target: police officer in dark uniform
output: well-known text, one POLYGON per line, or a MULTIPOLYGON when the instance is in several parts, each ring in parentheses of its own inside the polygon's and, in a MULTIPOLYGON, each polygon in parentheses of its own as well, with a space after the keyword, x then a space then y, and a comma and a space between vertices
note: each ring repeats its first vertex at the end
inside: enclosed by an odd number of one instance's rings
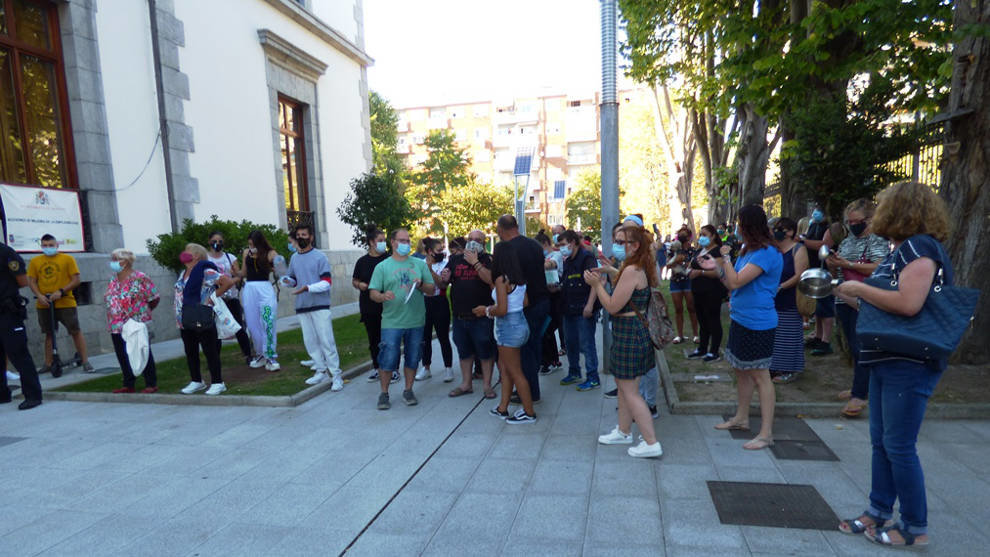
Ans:
MULTIPOLYGON (((18 408, 24 410, 33 408, 42 404, 42 391, 36 368, 28 350, 25 324, 27 300, 20 295, 19 288, 28 286, 25 262, 15 251, 5 244, 0 244, 0 363, 8 359, 20 375, 21 388, 25 398, 18 408)), ((11 392, 7 384, 6 373, 0 372, 0 403, 11 402, 11 392)))

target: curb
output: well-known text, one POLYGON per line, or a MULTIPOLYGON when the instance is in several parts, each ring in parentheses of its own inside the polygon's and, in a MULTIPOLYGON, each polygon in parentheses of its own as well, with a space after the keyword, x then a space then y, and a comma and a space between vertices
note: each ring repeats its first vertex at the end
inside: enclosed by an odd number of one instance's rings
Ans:
MULTIPOLYGON (((736 403, 731 401, 721 402, 685 402, 680 400, 663 352, 657 350, 657 361, 661 376, 661 383, 666 396, 668 409, 671 414, 698 415, 730 415, 736 412, 736 403)), ((825 418, 861 420, 868 416, 868 410, 864 412, 860 418, 846 418, 841 416, 841 411, 844 406, 842 402, 776 402, 775 409, 775 416, 811 418, 825 418)), ((928 404, 925 417, 931 419, 990 419, 990 403, 943 403, 933 402, 928 404)), ((759 404, 750 404, 751 415, 759 415, 759 404)))
MULTIPOLYGON (((44 400, 53 400, 87 402, 113 402, 181 405, 210 406, 293 407, 300 405, 331 389, 332 384, 328 380, 291 395, 279 396, 226 395, 214 396, 159 393, 150 394, 128 393, 57 392, 53 391, 43 393, 44 400)), ((343 379, 349 380, 361 375, 372 368, 372 362, 369 360, 342 372, 343 379)))

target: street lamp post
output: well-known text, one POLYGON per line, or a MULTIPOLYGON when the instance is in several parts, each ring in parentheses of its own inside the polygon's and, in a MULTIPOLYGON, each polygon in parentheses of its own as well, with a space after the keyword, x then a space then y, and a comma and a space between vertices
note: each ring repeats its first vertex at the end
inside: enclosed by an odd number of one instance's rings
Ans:
MULTIPOLYGON (((605 233, 609 231, 619 218, 618 179, 618 107, 616 91, 616 58, 617 54, 616 35, 617 12, 616 7, 616 0, 601 0, 602 91, 600 111, 601 125, 601 174, 601 228, 602 248, 607 256, 611 256, 611 243, 605 241, 605 233)), ((610 370, 610 349, 612 341, 608 313, 603 311, 603 369, 610 370)))

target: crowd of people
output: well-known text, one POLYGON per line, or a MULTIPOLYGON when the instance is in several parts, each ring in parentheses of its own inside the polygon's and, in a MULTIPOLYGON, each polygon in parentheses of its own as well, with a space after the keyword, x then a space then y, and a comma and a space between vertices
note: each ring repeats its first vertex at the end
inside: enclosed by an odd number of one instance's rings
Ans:
MULTIPOLYGON (((676 330, 673 344, 693 343, 687 358, 713 362, 724 358, 735 373, 738 401, 736 415, 714 427, 720 430, 748 430, 752 392, 757 391, 761 415, 760 430, 742 447, 754 451, 772 446, 776 384, 798 380, 805 368, 805 348, 815 355, 830 354, 833 319, 837 317, 855 363, 843 415, 856 418, 868 405, 873 452, 873 482, 868 509, 856 518, 843 521, 839 528, 890 545, 926 545, 927 515, 923 476, 915 445, 927 400, 946 367, 946 359, 924 359, 860 348, 856 333, 860 305, 864 302, 892 315, 914 316, 922 309, 936 276, 946 284, 952 284, 952 265, 942 245, 949 229, 945 206, 927 185, 904 181, 880 192, 878 204, 863 198, 846 206, 841 223, 828 223, 819 207, 806 218, 769 218, 759 205, 740 208, 732 232, 727 224, 683 227, 667 242, 647 231, 640 215, 630 215, 612 229, 608 258, 584 235, 559 225, 528 239, 510 214, 497 219, 495 247, 488 254, 486 233, 477 229, 448 243, 428 237, 415 244, 406 228, 384 232, 371 225, 366 234, 367 253, 355 263, 351 285, 359 291, 360 318, 366 330, 374 370, 368 380, 379 383, 378 410, 391 409, 390 385, 402 381, 402 403, 416 406, 415 382, 431 379, 433 334, 440 340, 443 382, 454 383, 452 335, 461 375, 448 397, 470 395, 480 379, 485 399, 497 400, 489 414, 510 424, 534 424, 542 397, 540 379, 562 368, 561 357, 567 357, 567 372, 558 384, 586 392, 600 389, 602 371, 612 374, 617 388, 603 394, 618 401, 618 424, 599 443, 632 445, 634 422, 642 440, 627 451, 633 457, 659 457, 663 452, 654 426, 658 382, 655 357, 645 313, 662 277, 668 277, 676 330), (808 306, 796 289, 803 271, 823 265, 841 280, 834 294, 808 306), (612 329, 608 369, 601 370, 596 335, 603 322, 612 329), (864 281, 869 277, 889 279, 893 289, 878 288, 864 281), (724 351, 722 313, 727 301, 729 322, 724 351), (900 500, 900 522, 891 521, 896 500, 900 500), (813 318, 815 331, 806 339, 803 332, 813 318), (496 364, 501 392, 494 391, 496 364), (603 308, 611 319, 599 319, 603 308)), ((209 248, 190 242, 178 256, 183 268, 174 284, 174 317, 186 354, 191 382, 180 392, 218 395, 227 390, 222 377, 219 337, 211 308, 221 300, 242 328, 234 337, 247 365, 278 373, 275 283, 291 289, 313 375, 306 384, 330 381, 334 392, 343 387, 330 310, 331 268, 326 256, 314 247, 313 227, 304 224, 292 230, 287 263, 259 231, 252 232, 240 257, 226 252, 221 232, 206 237, 209 248), (208 386, 200 373, 200 351, 204 354, 211 379, 208 386)), ((92 371, 77 318, 73 293, 80 283, 78 266, 70 255, 58 252, 56 238, 42 236, 42 253, 27 265, 9 246, 1 246, 5 273, 0 284, 0 361, 8 359, 17 370, 25 398, 21 410, 42 404, 39 377, 25 345, 26 302, 17 289, 28 286, 35 295, 39 325, 46 338, 45 370, 53 370, 52 344, 56 322, 64 325, 72 337, 84 371, 92 371)), ((122 385, 115 393, 134 393, 139 374, 149 394, 158 390, 154 356, 149 352, 143 370, 131 369, 124 329, 128 322, 148 323, 161 298, 154 282, 134 267, 135 254, 122 248, 109 255, 110 280, 104 297, 108 331, 122 371, 122 385)), ((7 373, 0 377, 0 402, 10 401, 7 373)))

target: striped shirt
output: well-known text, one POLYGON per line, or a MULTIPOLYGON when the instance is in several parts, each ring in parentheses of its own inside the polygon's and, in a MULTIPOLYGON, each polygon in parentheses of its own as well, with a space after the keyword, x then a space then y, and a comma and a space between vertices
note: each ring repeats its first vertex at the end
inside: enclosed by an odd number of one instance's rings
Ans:
MULTIPOLYGON (((838 251, 838 255, 852 263, 856 263, 864 259, 872 263, 878 263, 890 254, 890 245, 887 240, 874 234, 860 238, 850 235, 845 238, 840 245, 838 251)), ((838 279, 845 280, 844 270, 838 269, 838 279)), ((835 297, 836 304, 845 304, 840 298, 835 297)))

